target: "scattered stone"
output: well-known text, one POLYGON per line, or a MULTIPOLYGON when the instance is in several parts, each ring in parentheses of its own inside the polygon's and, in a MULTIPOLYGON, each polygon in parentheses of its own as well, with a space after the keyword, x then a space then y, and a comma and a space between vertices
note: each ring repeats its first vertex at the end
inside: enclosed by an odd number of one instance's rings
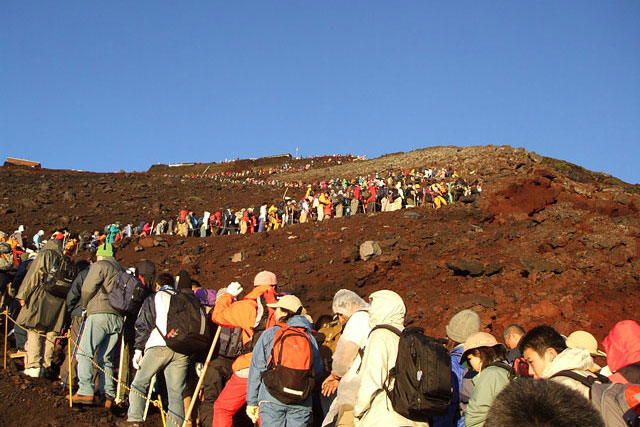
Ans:
POLYGON ((139 245, 138 245, 134 247, 134 249, 137 253, 138 252, 144 251, 144 247, 143 247, 139 245))
POLYGON ((361 259, 365 261, 370 259, 375 256, 381 255, 382 251, 378 242, 376 241, 366 241, 360 245, 359 254, 361 259))
POLYGON ((196 261, 197 260, 195 256, 191 255, 185 255, 182 261, 182 265, 185 265, 194 264, 196 261))
POLYGON ((520 262, 530 274, 534 270, 540 272, 552 272, 558 274, 563 273, 566 269, 560 264, 542 259, 536 258, 531 258, 524 256, 520 256, 520 262))
POLYGON ((471 231, 476 232, 482 232, 484 231, 482 227, 478 225, 474 224, 471 224, 471 231))
POLYGON ((154 246, 154 242, 153 238, 149 237, 143 237, 145 238, 140 238, 138 241, 138 245, 144 248, 150 248, 154 246))
POLYGON ((466 276, 477 277, 481 276, 485 273, 485 269, 483 265, 479 263, 471 261, 463 260, 453 260, 446 263, 447 267, 453 271, 454 275, 461 276, 466 276))
POLYGON ((177 240, 175 243, 175 245, 180 245, 184 244, 184 240, 177 240))
POLYGON ((410 219, 419 219, 424 217, 424 215, 418 212, 413 211, 409 211, 404 214, 404 216, 405 218, 410 219))
POLYGON ((301 264, 302 263, 306 262, 310 260, 310 257, 308 255, 304 254, 300 256, 299 255, 298 260, 301 264))
POLYGON ((466 295, 459 299, 457 303, 460 307, 464 307, 468 308, 473 306, 478 305, 482 306, 486 308, 495 309, 497 306, 496 300, 492 298, 474 294, 466 295))
POLYGON ((195 255, 198 255, 204 252, 205 248, 199 245, 194 247, 193 247, 191 252, 195 255))
POLYGON ((153 246, 169 247, 169 245, 165 238, 157 236, 158 237, 154 237, 153 242, 153 246))
POLYGON ((244 261, 245 257, 244 252, 238 252, 234 254, 231 259, 231 262, 235 263, 244 261))

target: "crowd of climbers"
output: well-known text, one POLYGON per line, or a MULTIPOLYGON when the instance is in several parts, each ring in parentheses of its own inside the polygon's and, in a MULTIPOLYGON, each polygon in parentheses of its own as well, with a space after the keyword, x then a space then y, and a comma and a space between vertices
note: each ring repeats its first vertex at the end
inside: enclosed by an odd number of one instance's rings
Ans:
POLYGON ((24 226, 9 236, 0 234, 2 301, 17 324, 10 328, 16 347, 13 358, 24 356, 24 374, 74 385, 73 404, 102 406, 114 411, 127 410, 119 425, 143 425, 146 399, 151 386, 165 398, 169 424, 183 425, 200 376, 204 378, 187 425, 218 426, 241 425, 247 419, 264 426, 623 426, 637 426, 640 421, 640 325, 634 320, 621 320, 609 331, 600 348, 596 338, 587 331, 575 331, 565 337, 551 326, 539 325, 527 331, 519 325, 504 325, 504 336, 498 337, 484 331, 479 315, 466 309, 446 320, 446 338, 428 338, 418 329, 405 326, 406 307, 399 294, 389 290, 376 291, 365 298, 346 288, 335 293, 331 307, 314 322, 297 296, 283 293, 275 273, 259 271, 248 289, 236 281, 219 290, 206 289, 184 270, 175 274, 157 271, 152 261, 144 260, 136 266, 121 265, 115 258, 116 243, 104 242, 76 263, 64 255, 66 234, 58 231, 45 241, 39 232, 38 249, 31 255, 14 251, 26 238, 24 226), (71 373, 67 361, 55 364, 56 338, 68 329, 71 339, 61 344, 74 346, 71 373), (203 363, 214 340, 216 344, 210 363, 203 363))
MULTIPOLYGON (((108 244, 124 237, 172 234, 203 237, 221 235, 254 233, 273 230, 295 224, 338 218, 363 213, 386 212, 415 207, 427 206, 437 209, 460 201, 471 202, 483 191, 477 180, 470 183, 458 176, 452 167, 438 169, 410 170, 389 173, 385 179, 379 175, 360 177, 350 180, 337 178, 308 185, 298 201, 285 195, 279 202, 262 202, 259 207, 249 207, 235 210, 228 206, 223 210, 214 212, 204 211, 201 216, 190 210, 182 209, 175 218, 141 222, 137 225, 129 223, 124 226, 118 222, 107 226, 103 231, 97 229, 91 236, 87 231, 78 237, 81 250, 90 244, 95 248, 105 237, 108 244)), ((299 188, 303 183, 287 184, 287 188, 299 188)))

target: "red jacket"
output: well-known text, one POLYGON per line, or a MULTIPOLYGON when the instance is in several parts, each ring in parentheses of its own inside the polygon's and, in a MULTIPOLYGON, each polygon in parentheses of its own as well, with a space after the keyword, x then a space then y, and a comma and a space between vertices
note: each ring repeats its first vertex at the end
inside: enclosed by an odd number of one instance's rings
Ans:
MULTIPOLYGON (((607 359, 608 365, 613 373, 624 367, 630 365, 635 364, 640 362, 640 324, 632 320, 625 320, 617 323, 612 329, 604 340, 603 345, 607 354, 607 359)), ((615 373, 609 378, 614 382, 628 382, 623 378, 618 378, 615 373)))

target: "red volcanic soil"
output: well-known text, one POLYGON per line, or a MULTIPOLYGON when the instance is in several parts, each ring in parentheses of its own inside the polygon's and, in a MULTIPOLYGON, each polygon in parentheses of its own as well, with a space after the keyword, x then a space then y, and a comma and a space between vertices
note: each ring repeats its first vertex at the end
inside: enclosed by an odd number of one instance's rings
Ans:
MULTIPOLYGON (((554 159, 546 159, 522 149, 491 147, 441 147, 391 155, 367 161, 278 174, 278 180, 311 182, 337 177, 346 177, 414 167, 453 166, 468 182, 478 178, 483 184, 483 195, 470 203, 459 203, 436 210, 425 207, 296 225, 268 233, 200 238, 163 236, 169 247, 155 246, 136 253, 137 239, 125 240, 116 257, 126 268, 146 258, 174 274, 184 267, 207 288, 220 288, 235 280, 250 288, 254 274, 265 269, 276 272, 283 289, 299 296, 314 317, 329 312, 334 291, 348 287, 363 296, 380 289, 392 289, 402 296, 408 308, 407 323, 423 326, 429 334, 441 337, 449 317, 467 307, 479 313, 483 328, 500 339, 504 326, 516 322, 527 328, 546 322, 566 335, 577 329, 590 330, 600 341, 618 320, 639 319, 640 275, 640 198, 637 187, 554 159), (383 254, 363 262, 357 254, 360 243, 377 240, 383 254), (231 256, 243 251, 245 260, 233 264, 231 256)), ((282 199, 283 187, 220 183, 206 178, 180 178, 151 174, 103 174, 0 168, 0 177, 3 181, 0 228, 8 233, 24 222, 30 232, 65 225, 75 232, 101 228, 114 221, 131 222, 172 219, 180 208, 215 211, 228 203, 235 209, 282 199)), ((4 373, 0 377, 0 425, 110 425, 114 420, 96 410, 70 412, 45 384, 23 388, 25 380, 4 373)), ((299 199, 305 190, 294 187, 287 194, 299 199)))

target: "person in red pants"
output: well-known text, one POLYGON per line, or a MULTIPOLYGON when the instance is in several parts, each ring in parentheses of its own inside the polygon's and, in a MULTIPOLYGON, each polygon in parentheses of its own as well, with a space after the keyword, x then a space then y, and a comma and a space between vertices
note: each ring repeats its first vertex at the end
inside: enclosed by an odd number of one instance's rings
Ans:
POLYGON ((233 373, 214 403, 213 410, 213 427, 231 427, 234 414, 246 403, 246 399, 249 368, 254 344, 262 333, 267 329, 275 325, 274 310, 266 305, 277 303, 277 279, 275 273, 263 271, 254 276, 254 289, 246 295, 244 299, 234 302, 234 298, 241 294, 243 290, 241 283, 233 282, 227 288, 226 293, 218 299, 212 314, 212 320, 224 328, 242 328, 242 354, 236 358, 232 365, 233 373))

